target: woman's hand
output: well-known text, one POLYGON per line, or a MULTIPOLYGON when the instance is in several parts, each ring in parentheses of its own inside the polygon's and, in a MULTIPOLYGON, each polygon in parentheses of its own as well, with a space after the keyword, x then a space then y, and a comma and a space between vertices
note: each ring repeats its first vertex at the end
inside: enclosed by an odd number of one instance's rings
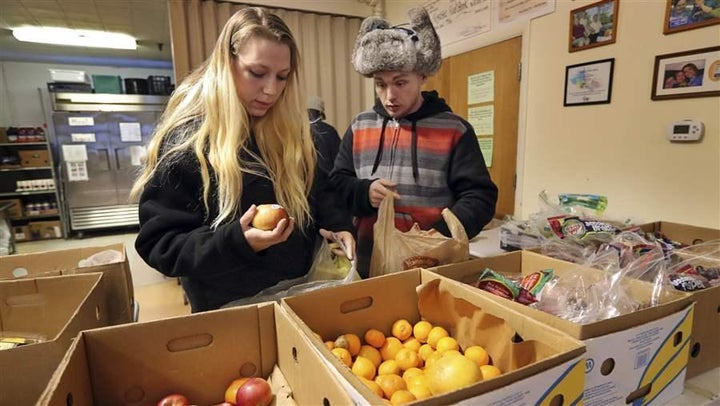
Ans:
POLYGON ((355 241, 353 236, 350 232, 346 231, 332 232, 324 229, 320 229, 319 231, 322 237, 328 240, 333 242, 337 240, 343 244, 345 248, 345 251, 339 248, 333 249, 333 254, 340 256, 344 256, 346 255, 349 260, 353 260, 355 252, 355 241))
POLYGON ((294 229, 295 222, 293 218, 285 219, 280 220, 274 230, 265 231, 251 226, 252 221, 257 212, 257 207, 253 204, 241 217, 239 221, 246 240, 252 249, 256 253, 279 243, 286 241, 294 229))
POLYGON ((371 207, 378 208, 380 204, 387 194, 391 194, 398 201, 401 197, 395 190, 397 183, 390 180, 381 178, 374 181, 370 184, 369 191, 369 196, 371 207))

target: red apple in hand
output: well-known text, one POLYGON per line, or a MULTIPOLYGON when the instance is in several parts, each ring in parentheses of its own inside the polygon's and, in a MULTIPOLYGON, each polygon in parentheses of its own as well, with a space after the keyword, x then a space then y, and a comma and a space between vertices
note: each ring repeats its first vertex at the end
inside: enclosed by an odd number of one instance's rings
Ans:
POLYGON ((180 394, 172 394, 167 396, 166 396, 160 400, 157 404, 157 406, 189 406, 189 400, 184 396, 180 394))
POLYGON ((257 211, 252 221, 252 227, 267 231, 275 229, 280 220, 289 218, 287 211, 281 206, 277 204, 261 204, 256 207, 257 211))
POLYGON ((266 406, 270 404, 273 398, 272 390, 269 384, 265 379, 257 377, 252 377, 245 382, 237 391, 235 404, 238 406, 266 406))

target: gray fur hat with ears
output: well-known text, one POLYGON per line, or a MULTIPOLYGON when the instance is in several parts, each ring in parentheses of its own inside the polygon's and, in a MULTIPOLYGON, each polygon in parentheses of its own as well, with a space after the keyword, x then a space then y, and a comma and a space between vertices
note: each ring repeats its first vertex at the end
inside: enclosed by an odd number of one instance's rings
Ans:
POLYGON ((414 8, 408 11, 409 29, 404 27, 392 27, 386 20, 376 17, 368 17, 363 21, 355 43, 351 58, 352 63, 356 71, 367 77, 382 71, 413 71, 428 76, 434 75, 440 67, 442 61, 440 40, 435 30, 427 11, 423 8, 414 8))

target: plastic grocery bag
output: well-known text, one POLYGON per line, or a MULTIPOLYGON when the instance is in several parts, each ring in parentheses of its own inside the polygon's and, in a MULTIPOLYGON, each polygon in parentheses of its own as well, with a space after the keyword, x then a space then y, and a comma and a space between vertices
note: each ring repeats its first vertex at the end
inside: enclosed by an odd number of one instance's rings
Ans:
POLYGON ((469 259, 469 241, 463 226, 454 214, 447 208, 443 209, 442 216, 448 226, 452 237, 447 237, 433 229, 426 231, 420 229, 416 222, 408 232, 402 232, 395 228, 395 221, 394 200, 391 194, 383 199, 378 211, 378 218, 374 226, 374 241, 369 274, 372 277, 420 267, 427 268, 435 266, 465 261, 469 259))
POLYGON ((333 286, 349 283, 361 279, 356 269, 356 260, 348 261, 346 248, 337 237, 332 244, 323 238, 321 245, 315 255, 311 268, 307 274, 301 277, 281 281, 275 285, 265 289, 253 296, 236 300, 221 307, 225 308, 270 301, 278 301, 283 298, 333 286), (340 248, 346 255, 338 256, 332 252, 333 248, 340 248))

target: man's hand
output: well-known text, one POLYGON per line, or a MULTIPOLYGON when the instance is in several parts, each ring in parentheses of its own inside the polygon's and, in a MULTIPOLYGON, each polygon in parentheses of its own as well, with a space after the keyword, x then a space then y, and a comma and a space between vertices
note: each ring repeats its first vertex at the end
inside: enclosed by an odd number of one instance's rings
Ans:
POLYGON ((293 218, 285 219, 280 220, 273 230, 266 231, 255 228, 251 226, 252 220, 257 213, 257 209, 256 205, 252 205, 241 217, 239 221, 245 237, 252 250, 256 253, 279 243, 286 241, 294 229, 295 222, 293 218))
POLYGON ((347 256, 348 260, 353 260, 355 253, 355 241, 353 236, 350 232, 346 231, 332 232, 324 229, 320 229, 319 232, 323 238, 333 242, 337 240, 344 245, 345 251, 339 248, 333 249, 333 253, 338 256, 347 256))
POLYGON ((390 180, 381 178, 374 181, 370 184, 369 191, 369 196, 371 207, 378 208, 380 204, 387 194, 393 194, 394 199, 398 200, 402 198, 400 196, 395 190, 397 183, 390 180))

